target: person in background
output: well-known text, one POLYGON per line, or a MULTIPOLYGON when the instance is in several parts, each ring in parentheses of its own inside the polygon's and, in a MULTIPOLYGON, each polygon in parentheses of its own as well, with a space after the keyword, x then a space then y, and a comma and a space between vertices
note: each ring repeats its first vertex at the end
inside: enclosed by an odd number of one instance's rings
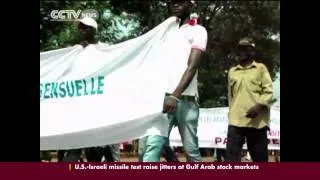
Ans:
POLYGON ((267 131, 269 130, 270 116, 270 107, 272 103, 273 92, 272 85, 272 80, 268 70, 264 64, 256 62, 255 58, 255 48, 256 46, 252 38, 243 38, 238 42, 237 49, 237 54, 236 59, 237 65, 230 69, 228 75, 228 80, 229 120, 227 138, 226 161, 241 162, 241 157, 242 147, 246 137, 248 150, 252 158, 253 162, 268 162, 268 146, 267 131))

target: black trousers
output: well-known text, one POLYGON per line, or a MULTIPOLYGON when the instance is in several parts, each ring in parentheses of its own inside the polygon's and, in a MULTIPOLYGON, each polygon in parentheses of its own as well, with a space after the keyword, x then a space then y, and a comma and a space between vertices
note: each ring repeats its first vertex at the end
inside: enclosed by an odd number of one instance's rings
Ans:
POLYGON ((116 161, 113 156, 112 151, 110 148, 110 146, 106 146, 104 147, 96 147, 86 148, 85 151, 86 157, 88 162, 101 162, 103 156, 105 157, 105 161, 108 162, 114 162, 116 161))
POLYGON ((163 155, 167 163, 168 162, 179 162, 179 161, 173 149, 169 146, 164 145, 163 150, 163 155))
MULTIPOLYGON (((73 150, 68 150, 64 151, 62 159, 62 162, 78 162, 80 159, 82 153, 82 149, 71 149, 73 150)), ((62 158, 60 157, 58 156, 58 158, 62 158)))
POLYGON ((222 157, 225 158, 226 153, 225 149, 216 149, 216 154, 217 162, 222 162, 222 157))
MULTIPOLYGON (((107 162, 114 162, 115 160, 113 157, 111 150, 109 146, 105 146, 107 147, 95 147, 85 148, 85 152, 87 161, 90 162, 101 162, 103 156, 105 156, 107 162)), ((71 149, 73 150, 69 150, 63 151, 65 150, 59 150, 58 153, 58 161, 61 162, 78 162, 80 159, 82 153, 82 149, 71 149)))
POLYGON ((62 162, 64 156, 65 150, 58 150, 57 155, 58 162, 62 162))
POLYGON ((229 126, 228 129, 227 140, 226 157, 226 161, 231 162, 241 162, 241 160, 242 148, 246 137, 248 150, 253 161, 254 162, 268 162, 268 146, 267 131, 270 129, 267 127, 261 129, 251 128, 241 127, 229 126))

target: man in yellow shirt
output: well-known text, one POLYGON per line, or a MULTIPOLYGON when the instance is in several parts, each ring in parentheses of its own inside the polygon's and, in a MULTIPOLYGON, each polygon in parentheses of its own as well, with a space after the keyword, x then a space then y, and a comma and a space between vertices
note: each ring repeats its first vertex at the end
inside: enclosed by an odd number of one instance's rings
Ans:
POLYGON ((236 57, 237 65, 229 70, 228 77, 229 122, 227 138, 226 161, 241 162, 241 157, 242 147, 246 139, 249 152, 254 162, 268 162, 268 146, 267 131, 269 130, 270 112, 270 106, 272 102, 273 91, 272 88, 272 80, 268 71, 265 65, 254 60, 254 54, 255 44, 251 38, 242 38, 237 45, 237 55, 236 57))

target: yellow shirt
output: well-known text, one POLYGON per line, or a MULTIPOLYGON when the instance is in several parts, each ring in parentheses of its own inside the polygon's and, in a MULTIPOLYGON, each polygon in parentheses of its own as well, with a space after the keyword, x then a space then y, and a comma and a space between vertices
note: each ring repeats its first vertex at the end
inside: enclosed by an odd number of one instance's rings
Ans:
POLYGON ((270 117, 270 106, 272 102, 273 91, 272 86, 272 80, 268 71, 265 65, 254 61, 251 65, 247 67, 243 67, 239 65, 233 67, 229 70, 228 77, 228 89, 229 111, 229 125, 240 127, 248 127, 255 128, 259 129, 269 125, 270 117), (250 118, 246 117, 247 111, 257 103, 265 105, 269 108, 262 112, 255 118, 250 118))

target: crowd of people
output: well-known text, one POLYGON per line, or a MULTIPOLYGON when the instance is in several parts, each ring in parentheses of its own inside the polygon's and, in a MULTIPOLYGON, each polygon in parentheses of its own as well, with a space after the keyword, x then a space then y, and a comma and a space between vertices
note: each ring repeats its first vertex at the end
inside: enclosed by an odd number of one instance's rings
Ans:
MULTIPOLYGON (((177 22, 179 25, 179 35, 182 37, 179 43, 183 48, 178 49, 182 52, 178 52, 181 64, 175 67, 176 74, 172 74, 171 81, 171 86, 167 88, 167 92, 165 95, 163 107, 163 113, 167 114, 169 121, 169 131, 167 137, 156 135, 150 135, 139 139, 138 153, 140 162, 160 162, 162 156, 169 162, 175 162, 179 161, 177 155, 171 146, 168 138, 173 127, 178 127, 187 161, 190 162, 201 162, 202 158, 198 143, 197 131, 199 114, 198 93, 198 83, 197 79, 198 69, 203 55, 206 49, 208 37, 206 29, 199 24, 191 22, 190 15, 196 2, 189 0, 171 0, 171 15, 177 17, 177 22)), ((229 123, 227 137, 228 139, 226 149, 215 149, 214 154, 217 161, 241 162, 244 142, 246 138, 250 158, 254 162, 268 162, 269 155, 267 133, 269 129, 270 115, 270 108, 272 101, 272 81, 269 72, 265 65, 256 61, 255 56, 255 49, 256 45, 252 38, 246 37, 240 39, 238 43, 235 45, 237 50, 235 58, 233 59, 235 66, 231 67, 228 74, 228 83, 229 123)), ((101 147, 89 147, 84 149, 58 150, 58 161, 65 162, 75 162, 83 160, 82 154, 85 153, 86 160, 90 162, 99 162, 103 161, 112 162, 120 161, 120 144, 114 144, 101 147)), ((84 47, 90 44, 95 44, 99 43, 95 38, 95 34, 98 28, 98 24, 94 19, 86 17, 79 22, 78 28, 82 36, 80 44, 84 47)))

